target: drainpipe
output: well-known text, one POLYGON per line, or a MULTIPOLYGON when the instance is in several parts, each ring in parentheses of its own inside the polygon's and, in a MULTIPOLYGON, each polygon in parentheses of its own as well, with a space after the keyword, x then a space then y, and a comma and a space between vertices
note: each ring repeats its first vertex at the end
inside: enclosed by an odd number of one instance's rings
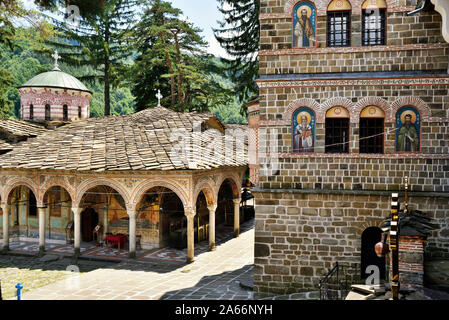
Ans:
POLYGON ((406 13, 407 16, 410 16, 418 13, 424 9, 428 3, 428 0, 425 0, 421 1, 421 6, 418 7, 414 10, 406 13))

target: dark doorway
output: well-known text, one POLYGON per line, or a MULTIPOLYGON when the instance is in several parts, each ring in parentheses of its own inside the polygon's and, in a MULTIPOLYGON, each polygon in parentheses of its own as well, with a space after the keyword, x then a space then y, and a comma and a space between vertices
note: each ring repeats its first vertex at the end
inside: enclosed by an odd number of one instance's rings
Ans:
POLYGON ((98 217, 98 213, 92 208, 88 208, 83 211, 81 218, 81 223, 82 241, 87 242, 92 242, 93 240, 93 231, 99 220, 98 217))
POLYGON ((379 267, 380 275, 380 279, 385 279, 385 258, 379 258, 376 254, 374 248, 376 243, 381 242, 382 231, 380 228, 374 227, 369 227, 364 231, 362 235, 361 248, 361 278, 365 279, 371 274, 367 274, 366 271, 367 267, 371 265, 375 265, 379 267))

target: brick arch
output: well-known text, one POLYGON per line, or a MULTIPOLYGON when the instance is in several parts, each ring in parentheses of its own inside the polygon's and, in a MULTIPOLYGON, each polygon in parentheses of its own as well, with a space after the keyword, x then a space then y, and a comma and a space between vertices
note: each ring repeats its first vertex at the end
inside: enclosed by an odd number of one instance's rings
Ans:
MULTIPOLYGON (((317 15, 321 16, 325 16, 327 12, 327 8, 332 0, 306 0, 312 3, 316 6, 317 10, 317 15)), ((293 9, 297 3, 304 0, 287 0, 284 5, 284 17, 291 17, 293 13, 293 9)), ((361 15, 361 9, 362 5, 365 0, 347 0, 351 3, 352 9, 352 14, 361 15)), ((399 5, 399 0, 386 0, 387 4, 387 10, 399 5)))
POLYGON ((43 203, 44 201, 45 194, 52 188, 55 187, 60 187, 64 189, 69 195, 72 202, 74 201, 75 197, 75 195, 73 189, 68 185, 64 182, 52 182, 47 184, 43 187, 41 187, 41 193, 40 191, 39 199, 37 199, 38 203, 43 203))
POLYGON ((201 192, 203 192, 206 198, 207 204, 209 205, 216 204, 217 202, 217 198, 216 193, 214 189, 211 184, 206 181, 202 181, 195 189, 193 201, 192 203, 196 205, 197 200, 201 192))
POLYGON ((283 119, 289 122, 293 121, 292 120, 292 117, 294 113, 298 108, 305 107, 309 108, 314 111, 315 115, 317 114, 320 109, 320 105, 316 100, 309 98, 301 98, 303 99, 299 99, 295 100, 288 105, 287 109, 284 113, 283 115, 283 119))
POLYGON ((83 196, 88 190, 98 186, 106 186, 110 187, 119 193, 122 197, 125 203, 128 208, 130 198, 127 191, 125 187, 118 182, 112 180, 106 179, 89 179, 82 182, 79 186, 74 199, 72 199, 72 206, 77 207, 81 202, 83 196))
POLYGON ((400 108, 407 106, 412 106, 416 108, 420 113, 422 121, 427 120, 427 118, 431 117, 431 110, 427 104, 426 102, 425 102, 421 99, 417 97, 411 97, 413 96, 409 97, 401 97, 399 98, 391 104, 391 111, 392 121, 394 122, 396 118, 396 115, 400 108))
POLYGON ((356 228, 357 232, 356 233, 360 240, 363 233, 367 228, 374 227, 381 228, 381 225, 383 221, 383 219, 379 219, 379 220, 371 218, 372 219, 367 218, 363 223, 357 225, 356 228))
POLYGON ((378 107, 384 111, 385 113, 385 122, 395 122, 392 119, 391 111, 391 107, 389 103, 385 100, 379 97, 364 97, 356 103, 352 109, 350 110, 351 116, 354 120, 355 121, 360 119, 360 115, 364 108, 368 107, 369 106, 374 106, 378 107))
POLYGON ((354 105, 352 101, 346 98, 342 97, 334 97, 327 100, 320 105, 320 111, 317 115, 317 123, 324 123, 325 121, 326 112, 330 109, 338 106, 343 107, 347 110, 351 117, 350 121, 352 122, 354 121, 352 116, 351 111, 354 107, 354 105))
POLYGON ((220 190, 220 188, 225 181, 226 180, 230 180, 231 182, 231 186, 233 193, 234 200, 235 199, 237 199, 241 197, 240 190, 242 185, 236 182, 240 180, 234 175, 225 175, 221 178, 216 191, 217 195, 216 196, 218 199, 218 193, 220 190))
POLYGON ((15 178, 8 182, 3 191, 2 197, 2 203, 8 203, 9 201, 9 196, 12 190, 17 187, 22 185, 28 187, 34 194, 38 206, 42 206, 42 202, 38 202, 39 196, 39 190, 35 182, 30 179, 23 177, 19 178, 15 178))
POLYGON ((175 193, 179 198, 183 204, 185 211, 192 207, 189 202, 189 198, 186 193, 182 188, 182 187, 178 185, 174 182, 163 180, 146 180, 138 185, 134 190, 131 197, 130 206, 131 209, 135 209, 137 204, 139 203, 146 192, 151 189, 157 187, 164 187, 169 189, 175 193))

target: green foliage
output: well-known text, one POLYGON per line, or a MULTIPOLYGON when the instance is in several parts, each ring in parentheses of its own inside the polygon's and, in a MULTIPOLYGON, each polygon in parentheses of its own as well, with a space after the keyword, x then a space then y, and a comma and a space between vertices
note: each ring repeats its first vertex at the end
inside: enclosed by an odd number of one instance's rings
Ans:
MULTIPOLYGON (((6 70, 11 76, 13 80, 5 84, 6 88, 6 96, 14 107, 7 110, 6 115, 8 117, 18 119, 20 118, 20 98, 19 93, 16 87, 21 85, 33 77, 41 73, 53 69, 52 60, 34 51, 32 43, 37 40, 38 34, 29 31, 31 30, 20 30, 16 32, 29 35, 27 40, 21 40, 16 42, 17 48, 13 51, 0 44, 0 70, 6 70), (18 47, 23 48, 23 50, 18 49, 18 47)), ((134 98, 128 88, 113 88, 111 91, 111 103, 114 107, 114 114, 127 114, 135 112, 135 105, 134 98)), ((104 116, 104 88, 102 83, 98 79, 86 84, 89 90, 93 91, 93 97, 91 100, 91 116, 104 116)), ((61 70, 74 76, 78 77, 83 74, 91 74, 94 70, 89 66, 77 67, 68 65, 60 61, 60 66, 61 70)), ((0 77, 0 87, 2 82, 0 77)))
MULTIPOLYGON (((258 88, 255 82, 259 75, 259 62, 258 55, 260 32, 259 14, 260 8, 260 0, 217 0, 219 3, 219 9, 224 18, 220 23, 220 28, 214 29, 215 37, 220 44, 233 59, 224 59, 228 64, 232 79, 236 84, 236 90, 242 102, 246 102, 258 94, 258 88)), ((247 114, 246 106, 242 104, 241 113, 247 114)))
POLYGON ((133 92, 137 97, 137 109, 141 110, 156 104, 155 94, 159 88, 165 98, 163 103, 178 111, 208 111, 211 105, 223 104, 232 99, 232 86, 222 86, 221 82, 217 80, 215 73, 222 71, 211 55, 204 53, 206 44, 199 34, 201 30, 195 27, 190 23, 179 18, 182 12, 178 9, 172 7, 169 2, 161 0, 149 0, 141 20, 137 25, 134 39, 135 47, 139 55, 131 74, 133 88, 133 92))
POLYGON ((34 31, 40 31, 42 37, 49 33, 48 26, 46 23, 40 20, 36 12, 23 8, 22 3, 14 0, 0 0, 0 61, 2 62, 0 66, 0 117, 4 118, 14 116, 13 110, 14 100, 17 98, 18 92, 10 87, 15 83, 14 72, 8 66, 4 67, 3 63, 10 52, 18 48, 17 42, 20 38, 21 33, 19 28, 17 26, 17 22, 20 19, 31 22, 34 31))
MULTIPOLYGON (((108 0, 95 7, 93 11, 85 10, 79 21, 79 26, 75 27, 57 19, 51 19, 57 31, 56 37, 48 42, 49 46, 40 51, 50 57, 54 47, 59 49, 62 59, 71 66, 90 66, 89 72, 80 76, 80 80, 92 83, 100 80, 104 85, 104 115, 111 115, 111 100, 110 93, 111 87, 119 87, 122 80, 122 75, 127 68, 127 60, 132 53, 127 41, 129 34, 133 28, 135 20, 135 8, 142 0, 108 0)), ((88 9, 92 1, 74 1, 88 9)), ((45 6, 51 8, 57 5, 62 1, 53 1, 45 6)))

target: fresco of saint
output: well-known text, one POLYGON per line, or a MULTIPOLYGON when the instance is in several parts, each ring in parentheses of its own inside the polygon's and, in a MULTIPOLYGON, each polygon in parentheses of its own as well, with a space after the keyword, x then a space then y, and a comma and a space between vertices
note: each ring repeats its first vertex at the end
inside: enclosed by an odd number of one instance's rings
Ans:
POLYGON ((302 153, 310 153, 314 152, 314 117, 313 113, 309 110, 305 108, 301 108, 296 112, 294 116, 293 131, 293 152, 302 153))
POLYGON ((420 121, 419 114, 414 108, 410 107, 406 107, 398 111, 396 124, 397 126, 397 137, 396 148, 397 152, 420 152, 420 121))
POLYGON ((314 6, 307 2, 302 2, 297 5, 295 9, 294 20, 294 47, 316 47, 315 24, 316 20, 315 19, 316 15, 314 6))

